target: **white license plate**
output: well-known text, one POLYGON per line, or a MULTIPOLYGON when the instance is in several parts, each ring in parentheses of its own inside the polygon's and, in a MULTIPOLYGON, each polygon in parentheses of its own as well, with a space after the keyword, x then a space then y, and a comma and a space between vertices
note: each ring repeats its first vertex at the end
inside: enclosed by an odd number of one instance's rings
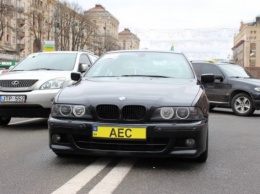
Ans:
POLYGON ((4 96, 0 96, 0 103, 24 103, 26 100, 26 96, 24 95, 6 95, 4 96))

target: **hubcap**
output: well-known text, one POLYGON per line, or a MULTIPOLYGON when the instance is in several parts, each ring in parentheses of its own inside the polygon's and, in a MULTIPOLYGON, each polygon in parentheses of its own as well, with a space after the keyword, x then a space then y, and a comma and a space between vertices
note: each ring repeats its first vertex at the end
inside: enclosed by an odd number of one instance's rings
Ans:
POLYGON ((234 107, 235 107, 236 111, 240 113, 244 113, 248 112, 251 106, 250 100, 248 98, 244 97, 240 97, 236 99, 234 107))

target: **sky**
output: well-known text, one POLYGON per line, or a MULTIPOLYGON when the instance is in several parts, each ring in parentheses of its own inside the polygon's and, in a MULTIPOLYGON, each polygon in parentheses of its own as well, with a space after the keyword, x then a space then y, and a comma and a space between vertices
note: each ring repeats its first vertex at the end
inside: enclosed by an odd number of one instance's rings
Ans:
MULTIPOLYGON (((125 28, 128 28, 141 39, 141 47, 150 49, 158 48, 162 50, 167 50, 173 42, 177 50, 182 52, 184 48, 184 41, 186 45, 188 45, 187 41, 191 42, 190 47, 198 46, 195 44, 200 44, 201 47, 205 47, 205 45, 208 40, 212 42, 210 46, 215 45, 218 51, 225 47, 222 57, 232 55, 231 49, 233 42, 234 33, 237 33, 240 25, 240 21, 249 22, 254 21, 257 15, 260 15, 260 0, 173 0, 68 0, 71 2, 76 2, 85 10, 91 9, 97 4, 101 4, 109 12, 119 20, 119 31, 121 31, 125 28), (221 30, 227 30, 223 34, 221 30), (222 34, 221 40, 219 34, 222 34), (207 35, 207 39, 203 38, 207 35), (230 44, 224 44, 225 42, 230 44)), ((196 48, 197 49, 202 49, 201 53, 203 54, 208 49, 196 48)))

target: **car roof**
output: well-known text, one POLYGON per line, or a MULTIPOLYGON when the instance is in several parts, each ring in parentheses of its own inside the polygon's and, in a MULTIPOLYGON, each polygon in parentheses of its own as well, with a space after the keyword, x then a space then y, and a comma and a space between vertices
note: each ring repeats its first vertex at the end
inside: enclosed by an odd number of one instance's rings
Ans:
POLYGON ((184 54, 181 52, 175 52, 171 51, 159 50, 118 50, 114 51, 110 51, 106 53, 117 53, 132 52, 151 52, 166 53, 171 53, 180 54, 184 54))
POLYGON ((198 60, 194 60, 196 61, 191 61, 192 64, 196 63, 200 63, 212 65, 236 65, 236 64, 221 62, 223 63, 219 62, 206 61, 200 60, 202 61, 198 60))
POLYGON ((90 54, 95 55, 93 52, 89 51, 55 51, 51 52, 39 52, 33 53, 31 54, 44 53, 52 54, 61 53, 86 53, 90 54))

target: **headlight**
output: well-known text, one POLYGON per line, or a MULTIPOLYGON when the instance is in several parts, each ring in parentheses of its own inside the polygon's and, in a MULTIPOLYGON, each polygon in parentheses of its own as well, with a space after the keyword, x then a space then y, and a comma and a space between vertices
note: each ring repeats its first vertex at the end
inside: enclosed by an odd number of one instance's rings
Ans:
POLYGON ((73 114, 78 117, 80 117, 84 115, 85 113, 85 107, 83 106, 74 106, 73 109, 73 114))
POLYGON ((257 87, 253 89, 256 90, 254 91, 260 92, 260 87, 257 87))
POLYGON ((163 107, 162 109, 161 107, 160 113, 161 117, 165 119, 171 119, 174 115, 174 109, 170 107, 163 107))
POLYGON ((59 104, 55 104, 52 106, 51 115, 53 117, 59 117, 80 118, 84 118, 91 119, 92 117, 87 108, 83 105, 77 105, 59 104))
POLYGON ((184 108, 181 107, 177 108, 177 109, 176 113, 179 118, 181 119, 185 119, 189 117, 190 112, 188 108, 184 107, 182 107, 184 108))
POLYGON ((204 116, 200 108, 196 107, 162 107, 155 110, 151 118, 152 121, 166 121, 166 119, 169 123, 169 121, 180 120, 200 120, 204 119, 204 116))
POLYGON ((63 88, 63 85, 66 79, 67 78, 54 78, 56 79, 52 79, 48 81, 43 84, 42 85, 40 88, 41 90, 46 89, 59 89, 63 88))
POLYGON ((65 116, 69 116, 71 114, 72 110, 72 106, 68 105, 61 105, 60 107, 60 111, 61 115, 65 116))

